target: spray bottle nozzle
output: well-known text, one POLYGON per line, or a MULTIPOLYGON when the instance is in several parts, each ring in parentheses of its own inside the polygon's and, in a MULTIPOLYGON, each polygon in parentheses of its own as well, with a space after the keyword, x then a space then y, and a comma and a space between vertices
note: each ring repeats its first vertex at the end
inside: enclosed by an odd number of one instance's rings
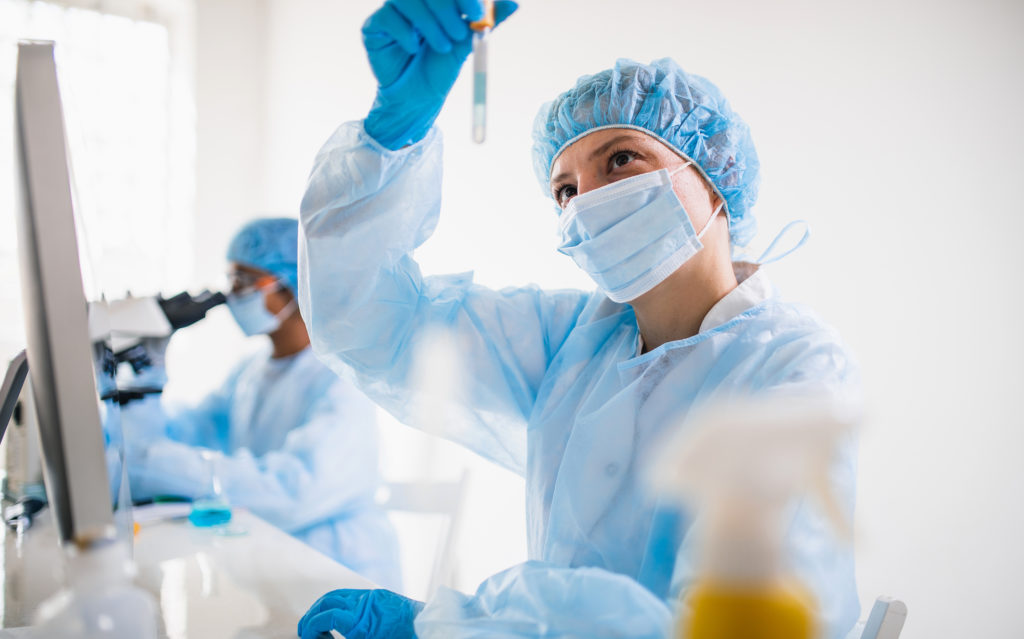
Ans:
POLYGON ((840 535, 848 537, 850 526, 830 490, 830 469, 841 440, 855 424, 857 413, 834 401, 804 396, 774 395, 715 403, 692 413, 670 442, 663 448, 652 470, 655 487, 696 507, 693 535, 700 553, 696 558, 697 574, 687 593, 676 635, 690 639, 809 639, 820 636, 813 612, 815 604, 810 590, 786 569, 784 551, 791 503, 807 492, 817 495, 823 512, 840 535))
POLYGON ((736 540, 755 548, 771 547, 781 553, 781 518, 794 499, 808 493, 815 495, 824 516, 830 520, 838 537, 848 539, 852 536, 851 525, 840 509, 830 488, 829 469, 841 438, 851 432, 859 414, 847 405, 831 399, 789 395, 767 395, 711 404, 694 411, 657 458, 652 469, 654 488, 698 508, 709 544, 716 545, 736 540))

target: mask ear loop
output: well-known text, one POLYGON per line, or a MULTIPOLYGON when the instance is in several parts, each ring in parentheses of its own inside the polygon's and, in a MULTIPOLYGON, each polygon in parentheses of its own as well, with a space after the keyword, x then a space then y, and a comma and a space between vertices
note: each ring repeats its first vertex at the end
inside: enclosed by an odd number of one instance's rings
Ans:
MULTIPOLYGON (((291 295, 292 299, 277 313, 274 316, 280 325, 285 320, 291 317, 298 309, 297 297, 292 293, 291 295)), ((290 289, 283 284, 280 279, 275 279, 273 283, 259 289, 264 290, 273 285, 274 287, 273 292, 287 290, 291 293, 290 289)))
POLYGON ((699 242, 702 238, 710 228, 711 224, 722 210, 725 204, 724 200, 721 200, 718 206, 714 210, 710 216, 703 229, 698 233, 696 237, 699 242))
POLYGON ((811 233, 809 224, 804 220, 796 220, 786 225, 775 237, 756 262, 758 264, 762 266, 782 259, 795 251, 804 245, 809 238, 811 233), (776 256, 769 257, 776 246, 791 228, 798 226, 801 225, 805 228, 803 234, 795 245, 776 256))
POLYGON ((683 170, 694 164, 692 160, 687 160, 684 164, 672 170, 667 174, 671 177, 683 170))
MULTIPOLYGON (((719 196, 719 203, 710 216, 701 231, 697 233, 696 238, 699 242, 710 228, 711 224, 722 210, 726 201, 719 196)), ((679 172, 694 164, 693 160, 687 160, 683 165, 669 172, 669 178, 679 172)))
MULTIPOLYGON (((277 313, 273 315, 279 326, 285 320, 291 317, 298 309, 297 299, 293 294, 291 300, 277 313)), ((254 287, 252 291, 261 293, 281 291, 287 288, 278 277, 264 285, 254 287)))
POLYGON ((298 309, 297 299, 293 296, 292 300, 274 316, 279 323, 279 325, 292 316, 298 309))

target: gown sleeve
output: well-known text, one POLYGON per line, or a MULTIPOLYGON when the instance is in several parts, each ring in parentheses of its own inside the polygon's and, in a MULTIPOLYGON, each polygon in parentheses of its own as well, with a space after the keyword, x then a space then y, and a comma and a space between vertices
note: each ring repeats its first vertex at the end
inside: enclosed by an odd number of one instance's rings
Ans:
MULTIPOLYGON (((227 449, 229 433, 231 405, 238 379, 244 367, 244 362, 234 367, 221 385, 216 389, 208 394, 196 405, 173 403, 157 402, 163 413, 163 432, 168 438, 181 443, 223 451, 227 449)), ((156 424, 160 420, 151 420, 156 424)))
MULTIPOLYGON (((233 506, 245 507, 272 524, 288 532, 298 532, 310 526, 373 506, 373 495, 379 480, 377 470, 377 433, 373 406, 343 380, 338 379, 321 395, 308 403, 294 400, 289 409, 298 412, 282 446, 258 456, 245 447, 228 452, 224 444, 227 438, 230 381, 194 408, 176 411, 162 423, 158 407, 130 404, 121 412, 126 434, 130 478, 133 498, 139 500, 165 494, 197 499, 209 495, 214 474, 220 483, 223 497, 233 506), (164 423, 162 434, 156 425, 164 423)), ((300 396, 303 389, 296 389, 295 395, 300 396)))
POLYGON ((421 142, 394 152, 379 146, 357 122, 342 125, 318 153, 302 203, 299 248, 299 299, 316 354, 341 375, 353 370, 360 389, 404 423, 446 437, 515 472, 524 473, 526 452, 526 425, 542 379, 552 358, 574 325, 588 297, 581 291, 544 292, 533 286, 496 291, 474 284, 471 274, 424 277, 411 253, 431 235, 439 216, 441 180, 441 139, 436 128, 421 142), (451 348, 429 349, 433 337, 442 334, 451 348), (431 384, 450 382, 444 394, 431 384))
MULTIPOLYGON (((630 577, 595 568, 571 568, 530 561, 486 579, 473 596, 442 588, 416 617, 415 626, 418 639, 442 639, 556 637, 626 637, 642 639, 667 638, 674 620, 685 609, 687 594, 697 578, 695 534, 700 527, 700 511, 679 515, 690 524, 652 530, 649 561, 661 564, 671 577, 664 599, 630 577)), ((796 502, 785 533, 783 553, 788 570, 813 593, 816 604, 814 613, 824 638, 843 639, 856 622, 860 611, 855 582, 853 549, 834 532, 819 505, 808 498, 796 502)), ((858 370, 836 335, 828 329, 797 329, 777 339, 778 351, 768 345, 756 381, 744 384, 743 392, 777 392, 822 394, 846 406, 860 406, 858 370)), ((830 486, 843 513, 852 525, 856 474, 855 443, 852 437, 842 442, 830 467, 830 486)))
POLYGON ((595 638, 666 639, 672 626, 672 608, 632 578, 598 568, 565 568, 530 560, 486 579, 472 596, 442 587, 414 620, 417 639, 509 639, 582 637, 595 638))

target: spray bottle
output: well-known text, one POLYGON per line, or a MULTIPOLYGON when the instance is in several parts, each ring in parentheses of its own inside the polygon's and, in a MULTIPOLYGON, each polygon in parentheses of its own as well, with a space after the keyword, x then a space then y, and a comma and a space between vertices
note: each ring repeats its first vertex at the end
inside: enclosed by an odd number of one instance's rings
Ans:
POLYGON ((823 630, 817 627, 813 594, 787 571, 783 553, 785 528, 796 499, 811 491, 840 535, 849 535, 849 527, 829 490, 828 469, 841 437, 852 429, 854 413, 834 403, 806 398, 774 396, 716 404, 693 414, 686 429, 665 446, 653 467, 655 487, 696 508, 697 518, 692 534, 696 535, 698 551, 695 581, 685 594, 674 636, 683 639, 817 639, 823 630))

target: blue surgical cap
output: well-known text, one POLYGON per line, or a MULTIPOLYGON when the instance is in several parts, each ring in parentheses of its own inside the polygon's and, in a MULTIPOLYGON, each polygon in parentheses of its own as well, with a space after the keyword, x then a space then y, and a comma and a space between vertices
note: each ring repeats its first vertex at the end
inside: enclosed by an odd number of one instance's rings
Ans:
POLYGON ((226 257, 230 261, 264 270, 278 277, 293 293, 297 290, 298 282, 297 263, 298 221, 293 218, 262 218, 250 221, 237 232, 229 244, 226 257))
POLYGON ((533 133, 534 169, 543 189, 550 196, 549 182, 554 161, 568 146, 589 133, 606 128, 632 128, 650 134, 684 157, 693 161, 725 201, 732 243, 744 247, 756 232, 756 223, 750 212, 758 193, 759 161, 748 127, 731 108, 717 87, 703 77, 686 73, 671 59, 664 58, 647 65, 626 59, 617 59, 614 68, 580 78, 574 87, 542 106, 535 121, 533 133))

